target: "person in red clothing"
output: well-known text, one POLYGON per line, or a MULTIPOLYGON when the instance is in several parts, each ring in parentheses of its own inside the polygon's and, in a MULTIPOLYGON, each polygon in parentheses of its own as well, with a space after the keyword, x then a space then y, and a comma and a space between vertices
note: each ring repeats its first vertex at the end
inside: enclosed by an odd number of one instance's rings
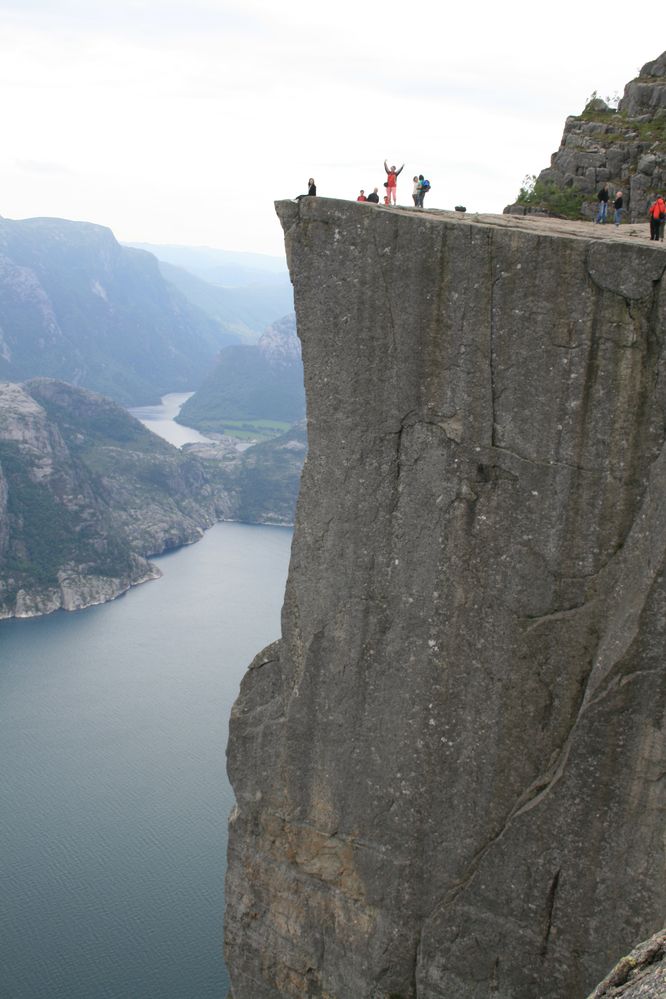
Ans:
POLYGON ((666 203, 662 195, 658 195, 656 199, 649 209, 648 214, 650 225, 650 236, 651 240, 655 241, 659 240, 663 241, 664 235, 664 222, 666 219, 666 203))
POLYGON ((361 189, 359 195, 356 200, 359 202, 365 202, 367 199, 364 193, 364 189, 361 189))
POLYGON ((387 204, 396 204, 397 194, 397 178, 403 169, 404 167, 404 163, 398 170, 394 164, 389 170, 386 158, 384 162, 384 167, 387 174, 387 195, 388 199, 387 204))

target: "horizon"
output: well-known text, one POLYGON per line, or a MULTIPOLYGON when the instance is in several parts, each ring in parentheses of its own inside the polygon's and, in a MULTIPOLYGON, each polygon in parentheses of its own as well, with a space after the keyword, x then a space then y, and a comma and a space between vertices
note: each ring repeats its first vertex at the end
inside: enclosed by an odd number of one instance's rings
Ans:
POLYGON ((429 207, 449 209, 462 202, 470 212, 499 213, 516 198, 524 177, 542 171, 558 147, 567 115, 580 113, 593 90, 604 96, 619 95, 643 65, 661 55, 647 42, 623 37, 621 51, 601 40, 624 18, 624 7, 612 2, 603 15, 566 2, 546 28, 535 27, 525 7, 512 0, 501 9, 424 10, 413 24, 401 13, 395 21, 372 0, 359 27, 357 9, 344 0, 334 8, 313 9, 302 0, 276 11, 266 0, 195 0, 186 7, 177 0, 119 0, 115 6, 71 0, 21 0, 0 0, 0 28, 6 44, 0 81, 4 112, 0 215, 16 219, 48 217, 87 221, 109 227, 120 242, 212 248, 282 257, 283 240, 272 202, 304 193, 308 177, 315 177, 319 195, 354 200, 360 190, 383 186, 383 160, 406 165, 398 186, 399 203, 411 205, 411 175, 422 173, 432 181, 429 207))

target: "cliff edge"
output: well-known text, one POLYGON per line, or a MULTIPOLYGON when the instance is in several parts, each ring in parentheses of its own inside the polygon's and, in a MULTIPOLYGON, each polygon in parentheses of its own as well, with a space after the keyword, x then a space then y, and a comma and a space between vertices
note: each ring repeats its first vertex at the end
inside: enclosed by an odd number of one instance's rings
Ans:
POLYGON ((285 233, 305 369, 309 437, 280 638, 251 663, 232 714, 228 758, 237 805, 231 819, 226 897, 226 952, 234 999, 483 999, 573 999, 587 995, 621 953, 662 927, 666 896, 663 818, 666 801, 665 691, 666 411, 664 249, 587 226, 506 216, 473 219, 311 198, 277 205, 285 233))

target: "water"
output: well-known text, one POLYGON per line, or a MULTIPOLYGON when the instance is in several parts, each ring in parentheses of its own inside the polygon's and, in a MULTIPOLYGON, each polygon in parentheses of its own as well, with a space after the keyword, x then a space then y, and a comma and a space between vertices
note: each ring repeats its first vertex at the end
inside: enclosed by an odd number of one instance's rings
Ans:
POLYGON ((211 529, 200 543, 156 559, 165 575, 111 603, 72 614, 62 612, 40 619, 0 622, 0 997, 13 999, 226 999, 228 982, 222 959, 223 884, 226 849, 226 820, 233 797, 225 775, 226 722, 243 673, 256 652, 279 635, 279 616, 292 536, 288 529, 222 524, 211 529))
POLYGON ((194 393, 171 393, 162 397, 160 405, 130 408, 129 412, 149 429, 177 447, 181 447, 187 443, 195 443, 206 442, 210 440, 194 428, 178 425, 174 420, 183 405, 194 393))

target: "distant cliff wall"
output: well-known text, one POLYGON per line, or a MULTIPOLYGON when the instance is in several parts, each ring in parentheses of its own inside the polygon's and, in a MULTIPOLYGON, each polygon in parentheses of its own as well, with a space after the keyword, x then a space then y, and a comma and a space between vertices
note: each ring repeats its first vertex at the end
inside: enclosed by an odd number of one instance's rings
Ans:
POLYGON ((238 802, 230 824, 225 945, 234 999, 312 996, 333 999, 571 999, 588 994, 620 954, 661 927, 666 903, 665 853, 666 423, 666 254, 660 246, 604 238, 600 227, 505 217, 475 220, 317 199, 277 205, 287 242, 305 370, 309 438, 280 641, 256 657, 244 680, 231 722, 229 770, 238 802))

